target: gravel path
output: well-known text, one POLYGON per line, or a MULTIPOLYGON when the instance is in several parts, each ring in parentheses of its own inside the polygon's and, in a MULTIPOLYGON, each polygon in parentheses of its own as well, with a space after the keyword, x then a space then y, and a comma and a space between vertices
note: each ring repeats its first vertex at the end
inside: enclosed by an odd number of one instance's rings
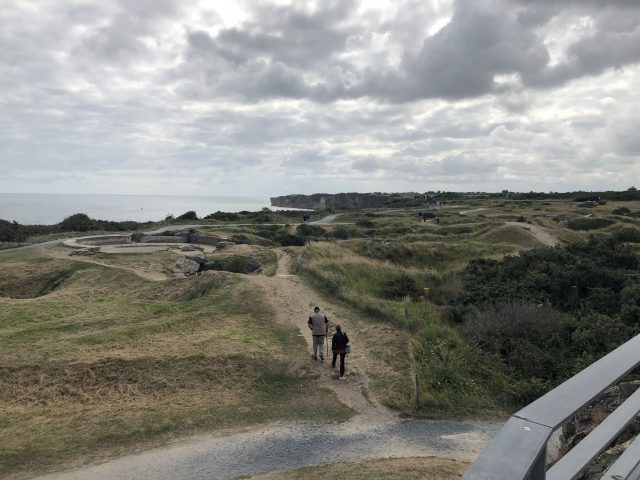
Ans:
POLYGON ((39 480, 205 480, 232 479, 241 475, 253 475, 273 471, 322 464, 392 457, 441 456, 469 461, 475 458, 491 436, 501 427, 496 423, 390 419, 372 422, 360 416, 344 424, 330 425, 299 425, 258 427, 251 431, 219 436, 207 436, 124 457, 104 463, 66 472, 38 477, 39 480))
POLYGON ((310 222, 308 223, 315 225, 323 225, 333 223, 336 219, 342 215, 343 214, 333 214, 316 221, 310 222))

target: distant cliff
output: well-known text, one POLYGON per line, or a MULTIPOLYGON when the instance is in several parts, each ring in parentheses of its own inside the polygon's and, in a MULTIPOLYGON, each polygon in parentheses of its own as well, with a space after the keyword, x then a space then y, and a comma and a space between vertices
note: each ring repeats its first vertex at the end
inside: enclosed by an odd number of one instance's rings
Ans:
POLYGON ((399 194, 352 193, 326 194, 321 194, 303 195, 289 195, 270 198, 271 206, 286 208, 325 209, 351 209, 378 208, 388 206, 401 206, 398 204, 404 204, 411 205, 416 202, 413 197, 399 194))

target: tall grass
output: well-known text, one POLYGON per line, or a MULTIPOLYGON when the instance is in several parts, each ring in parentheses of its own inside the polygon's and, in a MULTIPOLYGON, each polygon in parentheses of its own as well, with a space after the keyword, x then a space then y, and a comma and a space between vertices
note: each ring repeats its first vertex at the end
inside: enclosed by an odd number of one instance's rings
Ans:
POLYGON ((437 303, 447 303, 461 293, 462 286, 458 277, 450 273, 439 274, 434 272, 405 267, 386 261, 375 260, 359 255, 353 251, 353 244, 343 242, 337 245, 315 244, 304 249, 295 264, 297 271, 318 287, 357 308, 374 321, 386 321, 405 331, 410 337, 413 367, 420 378, 420 405, 414 405, 409 401, 395 406, 408 412, 435 417, 454 415, 497 415, 509 409, 508 383, 499 362, 476 351, 464 341, 455 327, 449 325, 441 318, 442 308, 437 303), (390 299, 384 292, 385 285, 401 275, 412 278, 415 284, 414 293, 399 299, 390 299))

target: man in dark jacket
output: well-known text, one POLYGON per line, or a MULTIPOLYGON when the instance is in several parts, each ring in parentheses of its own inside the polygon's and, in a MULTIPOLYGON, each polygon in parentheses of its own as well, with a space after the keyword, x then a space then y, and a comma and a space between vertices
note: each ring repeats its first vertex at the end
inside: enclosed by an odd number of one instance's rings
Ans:
POLYGON ((324 341, 328 328, 328 320, 326 316, 320 312, 320 308, 316 306, 314 309, 314 313, 309 317, 308 326, 312 333, 313 345, 312 351, 313 349, 312 357, 314 360, 318 360, 318 349, 321 362, 324 360, 324 341))
POLYGON ((332 349, 333 353, 332 368, 335 368, 337 356, 340 355, 340 380, 344 380, 345 364, 345 359, 347 344, 349 343, 349 339, 346 333, 343 333, 340 325, 336 325, 336 332, 332 338, 332 349))

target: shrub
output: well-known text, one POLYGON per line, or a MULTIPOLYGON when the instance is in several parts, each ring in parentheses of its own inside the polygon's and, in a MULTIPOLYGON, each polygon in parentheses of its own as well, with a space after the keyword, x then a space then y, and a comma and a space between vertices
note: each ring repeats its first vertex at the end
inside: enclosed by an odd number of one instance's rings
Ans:
POLYGON ((85 214, 81 213, 77 213, 66 218, 59 224, 62 230, 67 231, 71 231, 84 232, 90 230, 92 224, 92 220, 85 214))
POLYGON ((516 381, 516 397, 519 402, 528 402, 538 397, 566 378, 570 377, 572 369, 567 367, 572 363, 567 357, 574 322, 572 318, 551 309, 540 308, 530 303, 522 302, 507 302, 474 309, 466 318, 462 332, 469 342, 487 353, 499 356, 507 366, 516 381))
POLYGON ((224 212, 220 211, 217 211, 217 212, 210 214, 205 217, 205 219, 208 219, 222 221, 236 221, 240 219, 241 217, 240 215, 233 213, 224 212))
POLYGON ((401 300, 405 297, 415 295, 417 289, 415 280, 410 276, 406 274, 402 274, 384 282, 381 293, 381 297, 395 300, 401 300))
POLYGON ((375 227, 375 223, 373 221, 366 219, 359 219, 354 223, 358 226, 364 228, 370 229, 375 227))
POLYGON ((576 218, 568 221, 568 227, 573 230, 592 230, 605 228, 613 223, 613 221, 608 219, 600 218, 576 218))
POLYGON ((308 238, 317 238, 321 237, 325 234, 325 230, 321 227, 316 225, 300 224, 296 229, 297 234, 303 237, 308 238))
POLYGON ((619 241, 623 242, 636 243, 640 243, 640 228, 624 228, 616 233, 615 236, 619 241))
POLYGON ((26 240, 27 234, 25 230, 22 226, 15 222, 11 222, 3 220, 0 220, 0 242, 20 242, 26 240))
POLYGON ((183 214, 177 217, 177 220, 190 220, 188 221, 194 220, 192 221, 199 220, 195 211, 188 211, 183 214))
POLYGON ((346 228, 343 226, 339 226, 331 232, 331 236, 334 238, 342 240, 348 239, 350 236, 350 231, 346 228))
POLYGON ((281 246, 304 246, 306 242, 304 238, 296 235, 290 234, 286 234, 277 238, 281 246))
POLYGON ((625 216, 630 214, 631 212, 631 210, 629 208, 625 207, 622 207, 615 209, 611 212, 616 215, 620 215, 625 216))

